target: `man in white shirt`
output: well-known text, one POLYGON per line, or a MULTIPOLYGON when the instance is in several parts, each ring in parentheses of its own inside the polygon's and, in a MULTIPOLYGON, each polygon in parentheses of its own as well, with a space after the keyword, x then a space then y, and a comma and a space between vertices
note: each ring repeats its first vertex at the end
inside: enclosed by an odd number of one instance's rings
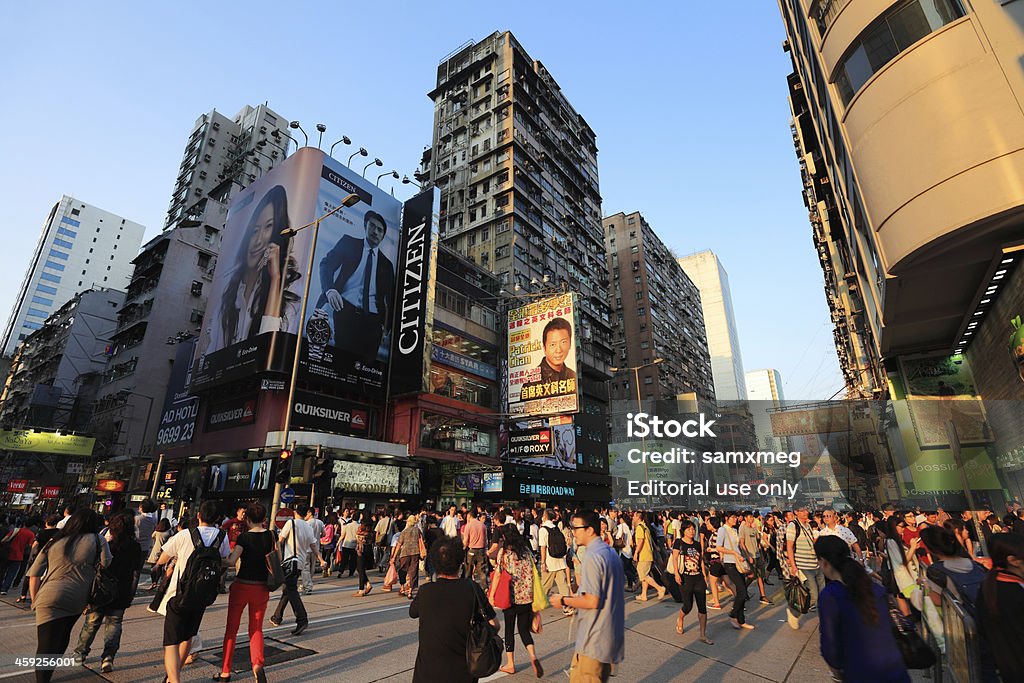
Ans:
MULTIPOLYGON (((158 609, 159 613, 165 616, 163 639, 165 669, 169 683, 178 683, 182 664, 187 657, 192 639, 198 632, 206 607, 183 608, 171 600, 177 595, 178 583, 196 546, 190 529, 185 529, 173 536, 163 545, 158 564, 166 566, 169 562, 174 561, 174 570, 166 593, 158 609)), ((230 545, 226 533, 215 525, 219 518, 215 501, 207 500, 200 505, 198 513, 199 523, 197 530, 203 544, 210 547, 220 538, 219 553, 222 558, 229 557, 230 545)))
POLYGON ((845 526, 839 523, 839 515, 833 508, 826 508, 822 514, 824 526, 819 529, 818 533, 818 537, 829 536, 837 536, 846 542, 851 550, 851 556, 861 562, 863 554, 856 537, 852 531, 845 526))
POLYGON ((292 635, 298 636, 308 628, 308 616, 303 604, 298 588, 299 575, 303 567, 307 564, 310 553, 317 553, 319 545, 319 538, 314 536, 312 528, 304 519, 309 510, 308 505, 299 505, 294 514, 294 518, 286 522, 279 537, 279 542, 285 567, 291 558, 298 559, 298 571, 286 573, 285 582, 282 588, 282 596, 270 621, 275 626, 281 626, 285 607, 290 603, 296 618, 296 628, 292 631, 292 635))
POLYGON ((456 505, 450 505, 447 513, 442 519, 440 527, 447 537, 457 537, 459 534, 459 524, 460 520, 456 513, 456 505))
POLYGON ((74 511, 74 507, 70 504, 64 506, 63 512, 63 516, 61 520, 60 519, 56 525, 56 529, 63 529, 71 515, 74 511))
MULTIPOLYGON (((543 516, 543 523, 539 531, 539 543, 541 558, 541 575, 543 588, 546 595, 550 593, 553 585, 557 584, 559 594, 564 595, 571 594, 568 577, 568 567, 565 557, 557 558, 553 557, 548 554, 549 539, 551 534, 562 534, 561 530, 554 525, 555 513, 550 509, 545 509, 543 516)), ((562 611, 568 614, 570 609, 566 607, 562 611)))
POLYGON ((303 518, 310 526, 317 541, 316 547, 314 552, 310 554, 308 560, 303 566, 301 581, 306 596, 312 594, 313 588, 312 574, 314 573, 314 564, 320 564, 321 560, 319 550, 319 540, 324 534, 325 525, 323 521, 315 517, 311 508, 303 518))

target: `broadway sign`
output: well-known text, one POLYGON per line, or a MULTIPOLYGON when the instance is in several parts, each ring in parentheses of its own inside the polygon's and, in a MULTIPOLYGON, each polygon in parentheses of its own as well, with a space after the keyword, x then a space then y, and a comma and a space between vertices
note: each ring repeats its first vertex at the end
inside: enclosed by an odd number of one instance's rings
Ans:
POLYGON ((369 410, 363 406, 326 395, 297 390, 292 412, 292 423, 294 427, 347 435, 366 436, 369 428, 369 410))

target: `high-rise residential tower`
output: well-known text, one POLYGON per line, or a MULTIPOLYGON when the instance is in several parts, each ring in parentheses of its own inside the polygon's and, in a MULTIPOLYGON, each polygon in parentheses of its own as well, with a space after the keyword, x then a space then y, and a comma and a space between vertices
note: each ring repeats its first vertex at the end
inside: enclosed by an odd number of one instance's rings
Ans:
POLYGON ((708 347, 710 351, 715 397, 718 402, 744 401, 747 397, 745 377, 727 272, 714 252, 706 250, 677 259, 680 265, 699 290, 708 347))
POLYGON ((574 109, 545 65, 531 57, 509 31, 498 31, 476 43, 460 46, 438 64, 436 86, 429 94, 435 106, 431 149, 424 154, 422 179, 441 190, 440 233, 442 243, 500 277, 504 294, 522 301, 536 300, 546 292, 571 291, 578 295, 576 336, 580 370, 581 402, 575 425, 581 437, 577 442, 581 467, 607 473, 606 414, 608 369, 611 364, 611 328, 606 298, 608 284, 598 180, 596 135, 584 118, 574 109))
POLYGON ((144 226, 66 195, 50 210, 3 335, 3 355, 10 356, 21 341, 34 331, 40 329, 45 319, 81 291, 95 287, 125 290, 131 277, 131 261, 137 253, 145 230, 144 226))
POLYGON ((613 361, 620 370, 612 379, 610 394, 613 399, 663 400, 676 398, 680 394, 693 393, 701 404, 714 402, 715 392, 699 291, 668 249, 639 212, 619 213, 603 219, 611 283, 609 291, 613 320, 613 361), (639 377, 639 388, 633 385, 639 377))

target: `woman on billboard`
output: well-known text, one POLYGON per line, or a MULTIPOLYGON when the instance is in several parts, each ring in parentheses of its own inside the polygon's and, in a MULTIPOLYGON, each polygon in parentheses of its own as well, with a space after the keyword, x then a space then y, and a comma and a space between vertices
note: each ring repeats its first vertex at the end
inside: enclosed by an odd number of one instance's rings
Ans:
POLYGON ((290 225, 286 190, 280 185, 275 185, 266 192, 253 211, 228 276, 217 314, 211 321, 208 351, 216 351, 262 333, 288 329, 288 309, 297 307, 299 297, 287 289, 290 284, 301 277, 294 259, 289 254, 289 239, 280 235, 281 231, 290 225))

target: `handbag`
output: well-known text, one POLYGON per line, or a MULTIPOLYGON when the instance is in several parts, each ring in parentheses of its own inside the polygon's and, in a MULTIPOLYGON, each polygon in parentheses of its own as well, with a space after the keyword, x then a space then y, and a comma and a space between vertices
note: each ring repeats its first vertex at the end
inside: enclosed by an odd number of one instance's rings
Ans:
POLYGON ((504 569, 501 556, 499 556, 499 569, 493 573, 488 596, 491 604, 497 609, 505 610, 513 606, 512 595, 512 576, 504 569))
POLYGON ((88 605, 94 609, 104 608, 112 604, 118 598, 118 582, 108 569, 101 564, 102 552, 98 533, 95 537, 96 552, 95 573, 90 590, 88 605))
POLYGON ((469 583, 473 591, 475 603, 468 630, 466 648, 466 662, 469 673, 472 678, 485 678, 496 673, 501 665, 504 655, 504 644, 496 629, 485 616, 481 599, 481 591, 477 585, 468 579, 463 579, 469 583))
POLYGON ((786 580, 784 588, 786 599, 789 606, 792 610, 798 614, 806 614, 809 610, 811 597, 809 588, 797 577, 792 577, 786 580))
POLYGON ((531 623, 531 632, 535 634, 541 634, 543 626, 542 621, 542 616, 540 612, 533 612, 531 623))
MULTIPOLYGON (((543 585, 539 571, 535 563, 533 566, 533 596, 532 611, 537 614, 551 606, 546 593, 543 588, 543 585)), ((535 633, 541 633, 538 629, 535 633)))
POLYGON ((272 592, 276 591, 284 583, 285 579, 284 572, 282 566, 282 555, 280 550, 276 543, 272 543, 272 548, 265 556, 265 562, 267 570, 266 586, 272 592))
POLYGON ((293 522, 290 534, 293 542, 293 555, 281 562, 281 568, 283 576, 283 581, 287 582, 297 580, 301 573, 301 564, 297 552, 297 533, 293 522))
POLYGON ((912 622, 900 612, 895 600, 892 596, 888 596, 889 612, 893 635, 905 665, 909 669, 928 669, 936 663, 936 655, 934 651, 916 630, 912 622))
POLYGON ((424 540, 421 535, 418 540, 419 550, 419 557, 421 560, 425 560, 427 556, 427 551, 426 546, 424 540))

